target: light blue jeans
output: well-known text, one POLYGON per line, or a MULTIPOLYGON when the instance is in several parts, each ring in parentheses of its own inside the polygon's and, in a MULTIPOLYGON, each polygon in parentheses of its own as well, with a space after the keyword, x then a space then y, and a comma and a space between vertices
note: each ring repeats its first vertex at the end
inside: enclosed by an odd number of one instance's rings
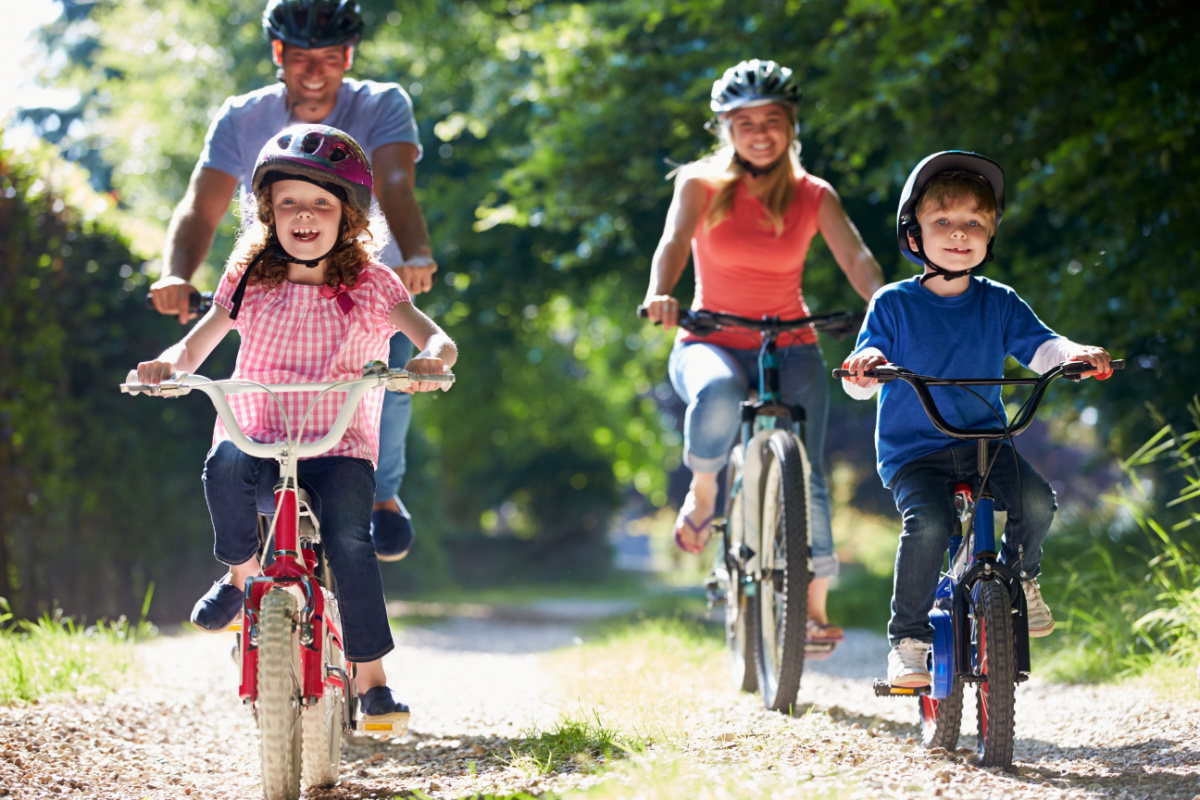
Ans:
MULTIPOLYGON (((740 428, 740 404, 759 383, 758 350, 729 349, 698 341, 674 345, 669 361, 669 376, 675 391, 687 404, 684 426, 684 463, 694 472, 718 473, 725 465, 740 428)), ((800 405, 805 409, 804 440, 811 466, 810 483, 812 557, 815 578, 833 577, 838 574, 838 562, 833 549, 830 502, 823 461, 829 399, 828 377, 822 354, 817 345, 798 345, 779 349, 781 394, 783 403, 800 405)))
MULTIPOLYGON (((409 394, 389 391, 384 393, 381 418, 379 459, 375 472, 376 488, 374 501, 378 503, 386 502, 397 494, 406 471, 406 438, 411 419, 412 398, 409 394)), ((414 349, 412 342, 402 333, 395 333, 390 341, 389 368, 403 368, 412 357, 414 349)))

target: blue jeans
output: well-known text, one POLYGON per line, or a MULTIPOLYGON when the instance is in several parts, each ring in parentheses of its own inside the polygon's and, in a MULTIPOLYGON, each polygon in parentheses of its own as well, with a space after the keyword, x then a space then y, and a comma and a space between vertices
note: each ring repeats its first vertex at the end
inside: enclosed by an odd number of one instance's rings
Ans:
MULTIPOLYGON (((351 661, 364 662, 380 658, 394 647, 386 610, 382 582, 369 530, 374 482, 369 460, 331 455, 299 461, 299 483, 308 491, 320 524, 323 547, 336 580, 338 600, 343 620, 346 658, 351 661)), ((273 489, 279 478, 279 464, 272 459, 259 458, 243 453, 230 441, 221 441, 208 453, 203 474, 204 487, 214 531, 216 559, 231 566, 247 562, 256 555, 258 546, 257 521, 259 511, 274 513, 273 489)))
MULTIPOLYGON (((374 502, 380 503, 388 501, 397 494, 406 471, 406 438, 412 415, 412 397, 408 393, 384 392, 380 428, 380 445, 378 462, 375 472, 376 489, 374 495, 374 502)), ((389 368, 402 368, 412 358, 414 347, 411 341, 402 333, 395 333, 390 342, 389 368)))
MULTIPOLYGON (((758 384, 758 350, 729 349, 697 341, 676 344, 669 359, 670 379, 678 395, 688 404, 684 424, 684 463, 694 472, 718 473, 726 464, 740 427, 740 404, 758 384)), ((838 573, 838 562, 833 550, 830 502, 823 462, 825 437, 828 417, 829 386, 822 354, 817 345, 797 345, 779 349, 781 394, 784 403, 801 405, 805 410, 804 441, 811 467, 810 482, 812 554, 815 578, 833 577, 838 573)))
MULTIPOLYGON (((903 521, 896 558, 888 637, 894 646, 904 637, 932 642, 934 632, 928 618, 956 519, 953 497, 954 485, 962 480, 978 491, 980 479, 975 443, 943 449, 905 464, 894 476, 890 486, 903 521)), ((1054 491, 1035 469, 1005 444, 989 476, 987 489, 995 498, 995 510, 1007 512, 999 560, 1017 570, 1024 579, 1039 575, 1042 546, 1057 508, 1054 491), (1020 493, 1016 482, 1019 469, 1020 493)), ((990 452, 994 456, 996 445, 992 443, 990 452)))

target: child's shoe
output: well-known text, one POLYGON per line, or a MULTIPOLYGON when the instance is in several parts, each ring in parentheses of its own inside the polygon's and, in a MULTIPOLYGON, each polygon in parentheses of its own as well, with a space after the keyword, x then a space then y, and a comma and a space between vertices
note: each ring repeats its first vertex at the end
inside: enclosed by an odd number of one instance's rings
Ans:
POLYGON ((359 696, 359 717, 355 727, 358 731, 382 736, 401 735, 406 733, 410 712, 409 707, 400 701, 388 686, 378 686, 368 690, 359 696))
POLYGON ((1051 633, 1055 625, 1051 612, 1042 596, 1036 579, 1022 580, 1022 587, 1024 591, 1027 605, 1028 632, 1030 637, 1044 637, 1051 633))
POLYGON ((190 618, 191 624, 201 630, 211 632, 226 631, 234 621, 238 619, 243 607, 244 593, 223 579, 214 584, 210 590, 198 600, 193 609, 190 618))
POLYGON ((893 686, 911 688, 927 686, 931 685, 931 675, 928 668, 928 655, 930 643, 910 638, 905 638, 892 648, 888 657, 888 683, 893 686))

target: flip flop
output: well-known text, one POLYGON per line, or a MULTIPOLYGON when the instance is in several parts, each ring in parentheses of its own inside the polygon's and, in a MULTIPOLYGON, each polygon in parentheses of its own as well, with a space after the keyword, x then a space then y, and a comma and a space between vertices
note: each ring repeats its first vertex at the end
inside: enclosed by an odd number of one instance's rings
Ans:
POLYGON ((679 548, 691 554, 701 554, 712 535, 708 533, 714 515, 710 515, 698 524, 692 522, 688 515, 681 515, 682 522, 677 524, 674 533, 674 541, 679 548), (690 548, 682 541, 681 534, 684 525, 690 528, 695 537, 702 540, 695 549, 690 548), (707 535, 701 536, 703 530, 707 535))

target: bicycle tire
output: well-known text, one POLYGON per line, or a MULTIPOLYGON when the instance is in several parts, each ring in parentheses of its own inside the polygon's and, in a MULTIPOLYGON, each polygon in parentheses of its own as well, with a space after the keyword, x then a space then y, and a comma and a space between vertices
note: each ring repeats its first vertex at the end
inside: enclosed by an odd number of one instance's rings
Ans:
POLYGON ((918 718, 921 730, 923 746, 928 749, 941 748, 951 751, 956 749, 961 730, 961 721, 963 709, 964 686, 961 678, 955 677, 949 695, 939 701, 927 695, 918 698, 918 718))
POLYGON ((761 526, 763 579, 759 582, 752 603, 756 629, 755 655, 759 687, 765 707, 770 710, 790 712, 795 702, 804 666, 806 638, 807 594, 810 579, 808 461, 800 442, 790 431, 777 430, 767 440, 764 453, 761 526))
MULTIPOLYGON (((322 788, 334 786, 338 781, 342 750, 342 736, 344 721, 345 696, 342 688, 325 683, 322 697, 301 711, 303 747, 302 778, 305 787, 322 788)), ((337 625, 338 613, 335 599, 329 591, 323 589, 327 622, 322 645, 323 666, 330 665, 345 673, 345 661, 343 652, 336 644, 329 622, 337 625)))
POLYGON ((749 488, 744 485, 735 493, 735 486, 741 476, 744 459, 744 446, 738 445, 732 450, 725 477, 726 524, 724 529, 722 555, 727 573, 725 609, 725 630, 732 682, 739 691, 752 693, 758 690, 754 643, 756 632, 754 626, 756 618, 751 614, 750 603, 744 589, 744 574, 738 564, 729 555, 734 542, 744 542, 744 497, 749 488))
POLYGON ((300 769, 302 750, 302 727, 300 723, 299 682, 301 671, 299 638, 296 629, 296 598, 286 591, 274 589, 267 592, 261 603, 259 618, 258 688, 256 712, 259 727, 262 770, 262 785, 264 800, 297 800, 300 793, 300 769))
POLYGON ((1011 602, 1007 588, 1000 580, 986 580, 980 585, 976 602, 974 645, 977 671, 986 679, 976 685, 978 729, 977 748, 981 767, 1011 767, 1014 738, 1015 712, 1015 650, 1012 629, 1011 602))

